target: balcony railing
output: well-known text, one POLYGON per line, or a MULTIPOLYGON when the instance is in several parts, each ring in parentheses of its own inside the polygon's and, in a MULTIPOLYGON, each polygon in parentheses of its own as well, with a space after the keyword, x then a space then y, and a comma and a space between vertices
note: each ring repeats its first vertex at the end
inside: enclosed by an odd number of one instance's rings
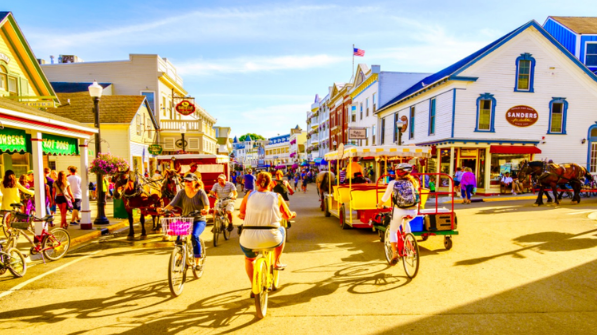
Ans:
POLYGON ((186 131, 202 131, 201 126, 201 121, 183 120, 160 120, 160 127, 162 131, 172 131, 179 132, 183 126, 186 127, 186 131))

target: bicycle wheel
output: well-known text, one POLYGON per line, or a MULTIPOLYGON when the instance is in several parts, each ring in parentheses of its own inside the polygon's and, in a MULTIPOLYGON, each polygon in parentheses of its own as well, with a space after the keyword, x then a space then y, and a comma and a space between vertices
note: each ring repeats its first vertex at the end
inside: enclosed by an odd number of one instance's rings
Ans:
POLYGON ((215 215, 214 219, 213 236, 213 246, 216 247, 217 247, 220 229, 221 229, 221 222, 219 216, 215 215))
POLYGON ((169 271, 168 275, 169 287, 171 292, 173 296, 177 297, 181 294, 183 290, 183 286, 186 278, 186 270, 187 266, 184 252, 183 247, 177 245, 173 250, 170 257, 168 271, 169 271))
POLYGON ((261 257, 257 259, 254 269, 254 275, 253 286, 255 286, 252 293, 255 293, 255 304, 258 318, 262 319, 266 316, 267 310, 269 288, 267 286, 268 276, 268 272, 267 265, 265 259, 261 257))
POLYGON ((390 264, 393 254, 390 241, 390 230, 388 225, 386 228, 386 230, 384 236, 384 251, 387 262, 390 264))
POLYGON ((402 258, 405 271, 408 277, 412 279, 417 275, 419 267, 419 250, 417 242, 415 238, 411 233, 404 234, 404 247, 403 254, 402 258))
POLYGON ((69 249, 70 245, 70 235, 65 229, 59 228, 51 230, 50 235, 45 236, 42 242, 43 255, 47 258, 53 261, 62 258, 66 254, 69 249))
POLYGON ((0 224, 2 227, 2 232, 5 237, 9 237, 9 233, 7 225, 9 222, 9 216, 10 214, 11 213, 7 212, 3 214, 2 217, 0 224))
POLYGON ((8 264, 8 268, 11 273, 17 278, 21 277, 25 275, 27 268, 27 266, 24 255, 18 250, 14 248, 10 248, 7 253, 9 255, 8 264))
POLYGON ((199 241, 200 241, 201 249, 201 256, 202 256, 199 260, 200 270, 196 271, 198 270, 193 271, 193 272, 195 279, 199 279, 203 275, 204 271, 204 265, 206 257, 206 249, 204 241, 200 238, 199 241))
POLYGON ((227 229, 229 224, 229 222, 227 218, 226 220, 222 221, 222 225, 221 229, 223 236, 225 240, 228 240, 230 237, 231 232, 227 229))
POLYGON ((279 285, 279 275, 280 271, 275 269, 275 268, 273 265, 271 268, 272 284, 272 291, 277 291, 280 286, 279 285))

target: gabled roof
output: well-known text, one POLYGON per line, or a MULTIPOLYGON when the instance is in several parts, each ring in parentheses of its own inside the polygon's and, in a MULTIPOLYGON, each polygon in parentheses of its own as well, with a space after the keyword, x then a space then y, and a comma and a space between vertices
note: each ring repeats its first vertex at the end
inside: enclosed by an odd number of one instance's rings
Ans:
MULTIPOLYGON (((18 55, 17 56, 26 75, 29 82, 35 89, 40 96, 52 97, 56 96, 56 94, 46 77, 39 64, 32 50, 15 20, 11 12, 5 12, 0 12, 0 27, 7 38, 10 38, 11 51, 18 55)), ((54 101, 59 102, 55 98, 54 101)))
MULTIPOLYGON (((84 92, 88 92, 88 87, 94 83, 88 82, 51 82, 51 84, 56 93, 67 93, 84 92)), ((109 83, 99 83, 104 89, 113 84, 109 83)))
MULTIPOLYGON (((100 115, 100 123, 113 124, 130 124, 141 106, 146 103, 145 97, 140 95, 106 95, 101 98, 99 103, 100 115)), ((94 123, 94 104, 92 99, 87 92, 80 92, 76 93, 59 93, 58 96, 63 105, 57 108, 49 108, 47 112, 60 116, 75 120, 81 123, 94 123)), ((157 122, 152 114, 150 109, 146 106, 155 128, 159 129, 157 122)))
POLYGON ((597 34, 597 17, 577 17, 555 16, 548 17, 551 18, 571 30, 578 34, 597 34))
POLYGON ((527 29, 532 26, 566 55, 572 61, 584 71, 588 75, 597 82, 597 76, 592 72, 564 47, 540 25, 534 20, 532 20, 468 56, 440 71, 429 76, 421 80, 379 108, 378 113, 385 109, 422 90, 426 89, 443 80, 476 80, 476 78, 468 78, 458 77, 458 74, 465 70, 469 67, 495 50, 508 41, 527 29))

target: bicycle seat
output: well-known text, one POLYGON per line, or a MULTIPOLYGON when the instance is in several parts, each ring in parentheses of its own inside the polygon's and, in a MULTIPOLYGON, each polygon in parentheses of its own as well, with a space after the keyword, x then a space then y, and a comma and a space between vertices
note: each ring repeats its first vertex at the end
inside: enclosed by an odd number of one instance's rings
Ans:
POLYGON ((403 217, 408 220, 411 220, 415 217, 408 215, 403 217))
POLYGON ((11 208, 12 206, 14 210, 14 207, 20 207, 24 206, 23 204, 19 202, 20 203, 14 203, 10 204, 11 208))

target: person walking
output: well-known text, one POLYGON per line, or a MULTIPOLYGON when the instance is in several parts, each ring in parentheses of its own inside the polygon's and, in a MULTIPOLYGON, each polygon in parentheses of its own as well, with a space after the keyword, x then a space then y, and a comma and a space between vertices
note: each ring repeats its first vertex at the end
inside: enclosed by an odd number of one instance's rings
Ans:
POLYGON ((48 167, 44 168, 44 172, 46 187, 46 202, 49 206, 49 210, 46 212, 49 214, 54 215, 54 214, 56 210, 56 206, 54 200, 52 196, 52 192, 54 181, 54 179, 49 175, 51 175, 51 171, 48 167))
POLYGON ((21 201, 21 192, 34 196, 34 191, 32 191, 23 186, 17 179, 15 174, 13 170, 6 170, 2 183, 0 185, 0 196, 2 196, 2 204, 1 209, 9 211, 13 209, 9 204, 20 203, 21 201))
POLYGON ((461 191, 463 199, 463 204, 471 204, 471 196, 475 193, 477 185, 476 180, 476 176, 469 167, 466 167, 462 176, 460 186, 461 184, 461 191))
POLYGON ((461 179, 463 174, 464 173, 460 167, 457 167, 456 170, 453 180, 454 182, 454 186, 458 187, 459 186, 460 186, 461 179))
POLYGON ((244 177, 244 187, 245 193, 249 193, 254 190, 254 186, 255 178, 252 174, 252 170, 248 168, 247 173, 244 177))
POLYGON ((302 181, 302 187, 303 193, 306 193, 307 190, 308 178, 305 174, 305 176, 303 176, 302 181))
POLYGON ((73 202, 73 208, 70 225, 78 225, 80 222, 80 214, 82 199, 81 178, 77 174, 77 167, 73 166, 69 166, 67 170, 71 173, 67 178, 74 199, 73 202))
POLYGON ((60 211, 61 217, 61 228, 68 228, 67 217, 68 203, 73 201, 74 197, 67 178, 65 171, 59 171, 57 180, 54 183, 53 196, 60 211))

